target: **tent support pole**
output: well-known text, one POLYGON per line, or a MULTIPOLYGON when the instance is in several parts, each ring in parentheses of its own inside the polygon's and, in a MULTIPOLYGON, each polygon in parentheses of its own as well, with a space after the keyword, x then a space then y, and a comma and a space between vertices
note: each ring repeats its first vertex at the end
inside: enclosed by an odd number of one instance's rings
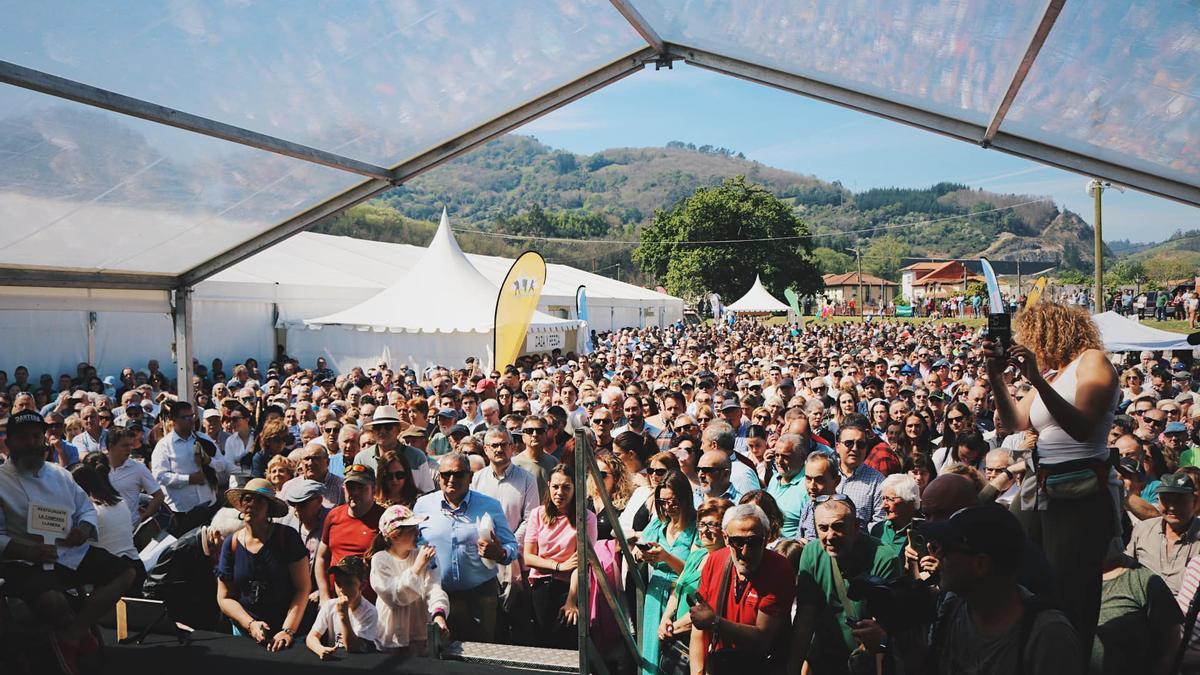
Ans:
POLYGON ((191 402, 193 390, 191 385, 193 374, 193 332, 192 328, 193 298, 193 288, 189 286, 174 289, 174 304, 172 313, 175 338, 175 347, 174 351, 176 364, 177 392, 179 400, 191 402))

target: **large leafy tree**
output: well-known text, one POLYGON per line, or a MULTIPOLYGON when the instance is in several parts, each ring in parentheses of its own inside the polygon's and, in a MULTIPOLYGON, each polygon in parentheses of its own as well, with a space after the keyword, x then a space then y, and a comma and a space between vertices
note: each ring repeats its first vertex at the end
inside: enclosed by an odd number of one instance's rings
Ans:
POLYGON ((791 206, 763 188, 737 176, 711 188, 700 188, 665 211, 657 210, 653 222, 642 231, 640 247, 634 252, 634 259, 645 273, 663 285, 673 294, 693 301, 708 292, 716 292, 729 302, 747 292, 758 273, 768 289, 778 297, 790 286, 803 296, 821 289, 820 272, 812 257, 808 226, 796 217, 791 206))

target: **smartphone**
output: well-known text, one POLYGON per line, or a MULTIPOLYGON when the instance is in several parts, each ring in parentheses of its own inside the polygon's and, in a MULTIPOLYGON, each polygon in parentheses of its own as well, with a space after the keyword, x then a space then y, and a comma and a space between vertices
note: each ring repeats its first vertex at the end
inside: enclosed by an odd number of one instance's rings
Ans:
POLYGON ((859 620, 851 616, 847 615, 845 619, 845 623, 849 628, 854 629, 858 627, 859 620))
POLYGON ((638 541, 634 542, 634 546, 643 551, 647 551, 651 549, 652 544, 638 541))
POLYGON ((913 518, 908 531, 908 541, 910 548, 911 546, 920 558, 929 555, 927 542, 924 536, 919 533, 919 528, 924 524, 925 519, 913 518))
POLYGON ((700 603, 700 598, 694 593, 687 593, 685 598, 689 606, 694 606, 700 603))
POLYGON ((997 314, 988 314, 986 333, 987 337, 997 343, 1005 353, 1011 345, 1012 336, 1011 323, 1011 315, 1004 313, 997 314))

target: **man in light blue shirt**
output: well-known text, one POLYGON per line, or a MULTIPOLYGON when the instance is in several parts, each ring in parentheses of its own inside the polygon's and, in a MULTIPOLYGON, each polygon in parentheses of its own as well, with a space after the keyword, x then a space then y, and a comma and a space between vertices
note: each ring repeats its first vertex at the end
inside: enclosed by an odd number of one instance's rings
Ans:
POLYGON ((775 461, 778 471, 772 478, 766 489, 775 500, 784 518, 781 533, 785 538, 794 538, 799 529, 802 512, 808 497, 805 486, 804 461, 811 449, 812 442, 806 435, 794 434, 785 434, 779 437, 775 447, 775 461))
POLYGON ((452 639, 481 642, 495 642, 498 596, 497 568, 517 559, 518 545, 499 500, 469 489, 472 478, 468 457, 455 451, 439 457, 438 469, 441 491, 428 494, 418 499, 413 512, 428 517, 420 526, 420 534, 424 541, 435 548, 437 562, 442 578, 441 585, 450 598, 449 622, 452 639), (487 539, 479 537, 479 522, 486 516, 491 518, 493 534, 487 539))

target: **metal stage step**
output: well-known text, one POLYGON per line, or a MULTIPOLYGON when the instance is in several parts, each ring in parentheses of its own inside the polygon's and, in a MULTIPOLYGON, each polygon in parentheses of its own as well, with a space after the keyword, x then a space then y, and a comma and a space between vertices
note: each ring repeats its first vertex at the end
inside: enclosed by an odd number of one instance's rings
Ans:
POLYGON ((441 659, 543 672, 566 673, 576 673, 579 668, 579 654, 577 650, 571 650, 472 642, 455 642, 441 646, 441 659))

